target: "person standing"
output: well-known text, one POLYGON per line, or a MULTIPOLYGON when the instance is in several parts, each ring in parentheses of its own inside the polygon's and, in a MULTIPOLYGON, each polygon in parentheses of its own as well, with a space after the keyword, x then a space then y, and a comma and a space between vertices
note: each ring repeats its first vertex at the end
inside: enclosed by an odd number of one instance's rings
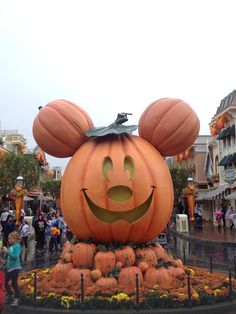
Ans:
POLYGON ((44 218, 42 213, 39 213, 38 218, 35 218, 35 219, 32 224, 34 228, 35 232, 36 246, 36 250, 44 250, 45 240, 45 230, 47 225, 47 221, 44 218))
POLYGON ((221 206, 221 213, 223 225, 224 230, 226 227, 226 216, 227 208, 223 203, 221 206))
POLYGON ((6 224, 7 220, 8 217, 10 213, 9 212, 8 208, 6 206, 5 208, 4 206, 3 211, 0 218, 2 227, 2 233, 4 233, 4 228, 6 224))
POLYGON ((55 248, 55 252, 58 252, 58 238, 60 234, 60 230, 58 229, 57 225, 53 225, 50 229, 50 234, 49 249, 49 253, 52 254, 53 250, 53 248, 55 248))
POLYGON ((7 220, 5 224, 3 235, 3 246, 6 246, 7 248, 8 242, 8 237, 10 233, 16 230, 16 225, 12 215, 9 214, 7 220))
POLYGON ((19 302, 20 294, 18 284, 18 278, 21 267, 20 262, 21 247, 20 243, 21 239, 18 233, 18 232, 15 231, 10 233, 8 237, 8 241, 10 246, 9 249, 7 247, 3 247, 3 252, 6 253, 7 263, 7 268, 5 278, 5 286, 7 294, 8 299, 11 300, 13 292, 14 292, 14 298, 11 304, 13 306, 18 306, 19 302), (11 281, 11 285, 9 284, 11 281))
POLYGON ((226 213, 225 218, 228 223, 229 226, 231 230, 232 231, 234 227, 234 223, 232 218, 231 220, 232 217, 230 216, 236 213, 235 212, 232 206, 230 206, 226 213))
POLYGON ((21 223, 20 230, 19 228, 21 238, 22 240, 21 245, 22 243, 22 247, 24 246, 26 251, 28 248, 28 239, 30 228, 28 223, 24 218, 21 223))

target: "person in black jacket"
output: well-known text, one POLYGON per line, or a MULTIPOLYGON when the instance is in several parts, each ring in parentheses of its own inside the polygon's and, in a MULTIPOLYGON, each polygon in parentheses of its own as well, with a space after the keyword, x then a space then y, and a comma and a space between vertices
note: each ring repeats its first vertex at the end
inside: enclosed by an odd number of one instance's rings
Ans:
POLYGON ((33 222, 33 226, 35 230, 35 237, 37 242, 36 243, 36 249, 43 250, 44 250, 45 240, 45 230, 47 225, 47 221, 44 218, 41 212, 36 220, 33 222))
POLYGON ((12 232, 16 230, 16 225, 12 215, 8 215, 7 221, 6 221, 3 234, 3 246, 7 247, 8 241, 8 235, 12 232))

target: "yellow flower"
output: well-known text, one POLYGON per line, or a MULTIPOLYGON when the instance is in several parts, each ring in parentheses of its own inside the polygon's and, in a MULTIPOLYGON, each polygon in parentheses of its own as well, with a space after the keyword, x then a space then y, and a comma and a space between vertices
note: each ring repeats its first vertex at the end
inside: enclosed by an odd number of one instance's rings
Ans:
POLYGON ((122 293, 116 294, 118 295, 114 295, 108 300, 113 301, 119 301, 117 302, 124 300, 129 300, 130 298, 127 294, 120 292, 122 293))
POLYGON ((72 296, 62 296, 61 299, 61 304, 64 308, 69 309, 74 301, 77 301, 75 300, 77 299, 72 296))
POLYGON ((36 298, 37 300, 41 300, 43 298, 41 296, 37 296, 36 298))
POLYGON ((185 294, 183 293, 179 293, 178 295, 179 299, 184 300, 185 298, 185 294))
POLYGON ((220 289, 216 289, 214 290, 213 291, 213 292, 215 296, 219 294, 220 292, 221 294, 221 290, 220 289))
POLYGON ((55 293, 51 292, 48 294, 48 297, 54 297, 55 295, 55 293))
POLYGON ((51 271, 51 269, 49 268, 47 268, 41 271, 44 273, 50 273, 51 271))
POLYGON ((34 292, 34 287, 29 285, 27 286, 29 289, 31 294, 32 293, 34 292))
POLYGON ((187 267, 187 271, 189 272, 191 276, 193 276, 197 273, 192 269, 187 267))
POLYGON ((167 298, 168 297, 167 294, 163 294, 159 297, 162 298, 167 298))
POLYGON ((192 298, 196 300, 199 300, 199 295, 197 291, 193 290, 192 293, 192 298))

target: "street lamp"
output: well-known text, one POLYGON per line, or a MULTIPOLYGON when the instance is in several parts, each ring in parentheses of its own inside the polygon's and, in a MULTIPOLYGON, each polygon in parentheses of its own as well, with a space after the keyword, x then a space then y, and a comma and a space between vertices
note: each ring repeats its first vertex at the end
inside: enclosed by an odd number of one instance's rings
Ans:
POLYGON ((187 200, 187 204, 188 208, 189 216, 190 221, 193 221, 194 219, 194 214, 195 200, 198 194, 198 190, 194 184, 194 181, 192 177, 189 177, 187 180, 187 187, 183 189, 182 194, 187 200))
POLYGON ((15 197, 15 201, 16 217, 16 225, 18 226, 20 221, 21 211, 24 205, 24 195, 26 194, 26 190, 23 187, 23 178, 21 175, 16 178, 16 183, 15 188, 14 188, 12 193, 15 197))
POLYGON ((16 179, 16 186, 23 186, 23 180, 24 180, 22 176, 18 176, 16 179))

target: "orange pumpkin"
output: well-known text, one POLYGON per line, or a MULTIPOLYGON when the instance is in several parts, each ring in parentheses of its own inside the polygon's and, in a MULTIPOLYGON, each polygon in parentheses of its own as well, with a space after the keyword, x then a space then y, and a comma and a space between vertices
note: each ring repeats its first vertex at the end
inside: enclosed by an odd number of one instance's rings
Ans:
POLYGON ((92 139, 82 145, 73 156, 66 168, 62 179, 61 198, 61 205, 66 222, 74 235, 81 239, 93 238, 97 243, 108 243, 113 242, 126 243, 130 241, 138 243, 149 242, 159 234, 166 226, 170 218, 173 206, 173 186, 168 167, 162 156, 158 153, 154 147, 138 136, 121 134, 123 135, 106 137, 99 139, 92 139))
POLYGON ((81 243, 83 242, 75 244, 74 246, 72 256, 72 261, 75 267, 80 267, 88 268, 93 266, 93 262, 95 251, 96 253, 96 248, 95 244, 91 243, 92 244, 86 243, 81 243))
POLYGON ((146 272, 149 267, 148 263, 144 261, 141 262, 140 263, 139 261, 138 266, 142 273, 146 272))
MULTIPOLYGON (((90 270, 88 269, 83 269, 73 268, 75 269, 71 269, 67 274, 66 279, 66 286, 71 286, 76 285, 80 286, 81 284, 81 274, 83 274, 84 284, 84 286, 88 286, 92 284, 92 279, 90 274, 90 270)), ((64 279, 65 281, 65 278, 64 279)))
POLYGON ((96 287, 100 289, 108 289, 117 287, 118 284, 116 279, 113 277, 103 277, 99 278, 96 282, 96 287))
POLYGON ((115 268, 116 264, 116 260, 115 256, 113 252, 109 251, 109 252, 97 252, 94 258, 94 266, 101 271, 103 275, 107 274, 113 270, 115 268))
POLYGON ((157 258, 157 260, 159 259, 163 259, 165 260, 167 256, 167 253, 163 247, 158 243, 156 243, 155 246, 152 247, 152 249, 154 252, 157 258))
POLYGON ((119 260, 116 264, 116 268, 119 269, 121 269, 123 267, 123 263, 120 261, 119 260))
POLYGON ((139 135, 156 147, 163 156, 173 156, 182 152, 192 144, 198 136, 200 125, 199 119, 193 109, 185 102, 179 99, 164 98, 150 104, 140 117, 139 124, 139 135))
POLYGON ((141 271, 138 267, 134 266, 129 266, 131 267, 122 268, 119 274, 118 281, 119 285, 121 285, 131 287, 135 287, 136 283, 136 274, 138 274, 139 285, 142 285, 143 283, 143 276, 141 271))
POLYGON ((74 268, 73 264, 71 263, 57 263, 52 270, 52 278, 56 281, 64 281, 66 276, 70 270, 74 268))
POLYGON ((151 249, 153 248, 146 248, 142 249, 140 248, 135 250, 136 258, 136 263, 137 265, 141 262, 143 261, 147 263, 148 265, 148 267, 154 267, 157 263, 157 258, 155 252, 151 249))
POLYGON ((62 258, 60 259, 64 259, 66 254, 68 253, 72 253, 73 252, 73 248, 74 246, 70 241, 66 241, 63 247, 63 250, 60 257, 62 258))
POLYGON ((122 267, 126 267, 131 266, 135 263, 135 253, 133 249, 130 246, 126 246, 120 249, 115 250, 115 255, 117 262, 121 262, 122 263, 122 267))
POLYGON ((38 145, 42 150, 55 157, 70 157, 87 139, 84 133, 88 130, 93 127, 92 121, 87 113, 81 108, 75 104, 66 100, 56 100, 51 102, 41 109, 35 119, 33 125, 33 135, 38 145))
POLYGON ((102 277, 102 274, 100 270, 99 269, 96 269, 92 270, 90 274, 91 274, 92 279, 95 281, 102 277))
POLYGON ((70 263, 68 262, 72 262, 72 253, 66 253, 64 258, 65 262, 70 263))
POLYGON ((146 272, 144 276, 144 280, 152 286, 153 286, 157 284, 165 284, 169 286, 171 286, 172 282, 172 274, 169 269, 162 268, 158 269, 154 268, 149 268, 146 272))
POLYGON ((183 268, 183 264, 181 260, 182 259, 177 259, 173 261, 174 266, 178 267, 179 268, 183 268))

